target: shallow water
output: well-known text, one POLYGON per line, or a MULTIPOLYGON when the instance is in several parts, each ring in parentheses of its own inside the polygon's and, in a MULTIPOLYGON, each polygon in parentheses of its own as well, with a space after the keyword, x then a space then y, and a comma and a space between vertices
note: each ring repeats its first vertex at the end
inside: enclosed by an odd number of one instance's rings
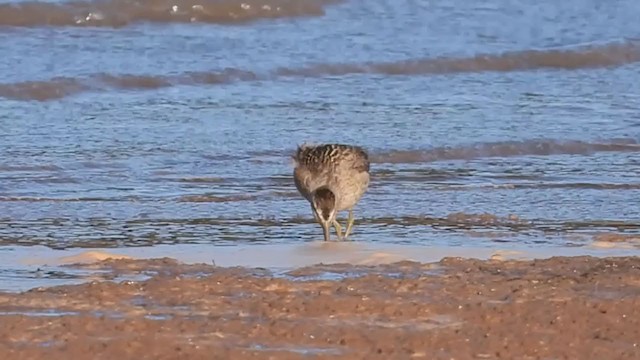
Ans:
POLYGON ((45 246, 4 246, 0 252, 0 291, 14 292, 49 286, 75 284, 97 281, 110 281, 118 283, 126 283, 146 280, 165 271, 166 264, 154 265, 152 259, 172 258, 179 263, 196 266, 194 270, 184 270, 178 275, 188 277, 201 275, 200 265, 228 268, 235 267, 251 268, 257 277, 267 270, 275 277, 298 281, 330 280, 337 281, 347 278, 357 278, 362 274, 352 270, 353 266, 367 266, 367 272, 372 273, 371 267, 382 266, 375 273, 393 278, 397 277, 397 268, 389 270, 384 265, 410 261, 428 264, 418 275, 438 275, 442 269, 435 263, 446 257, 499 260, 519 260, 542 259, 558 256, 570 257, 575 256, 614 257, 640 255, 638 239, 631 243, 602 243, 593 242, 587 246, 558 247, 552 244, 536 244, 502 243, 489 247, 484 244, 474 244, 434 246, 404 244, 356 242, 330 242, 316 241, 297 244, 280 243, 266 244, 240 244, 232 246, 225 246, 205 244, 177 244, 86 250, 78 247, 55 251, 45 246), (108 259, 140 259, 138 267, 116 271, 97 261, 108 259))
POLYGON ((607 4, 591 0, 524 2, 489 0, 470 3, 458 0, 440 1, 281 0, 196 2, 191 0, 111 1, 94 2, 2 2, 0 9, 0 245, 42 245, 54 248, 83 247, 116 247, 188 243, 230 245, 253 243, 295 244, 321 239, 321 228, 313 222, 308 204, 297 194, 291 178, 290 153, 303 141, 357 143, 371 151, 372 186, 358 207, 354 240, 397 244, 495 247, 504 245, 585 246, 599 232, 640 233, 640 25, 635 18, 640 8, 638 1, 622 0, 607 4))

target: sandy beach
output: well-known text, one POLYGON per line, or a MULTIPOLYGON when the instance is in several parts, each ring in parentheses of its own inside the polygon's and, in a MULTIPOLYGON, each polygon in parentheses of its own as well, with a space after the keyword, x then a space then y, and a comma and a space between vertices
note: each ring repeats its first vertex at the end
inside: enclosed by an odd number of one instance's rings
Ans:
MULTIPOLYGON (((400 260, 400 250, 356 244, 309 244, 290 251, 300 253, 303 249, 325 259, 327 263, 270 270, 265 267, 225 266, 166 258, 134 259, 130 256, 93 251, 58 257, 56 268, 98 274, 94 280, 87 278, 83 283, 0 293, 1 332, 0 357, 8 359, 285 359, 413 359, 637 359, 640 355, 640 257, 559 256, 540 260, 526 259, 532 254, 503 252, 485 255, 486 259, 447 257, 431 262, 400 260), (352 257, 351 263, 332 260, 328 255, 337 249, 352 257)), ((31 261, 54 263, 52 255, 31 261)), ((420 254, 415 248, 406 247, 407 253, 420 254)))

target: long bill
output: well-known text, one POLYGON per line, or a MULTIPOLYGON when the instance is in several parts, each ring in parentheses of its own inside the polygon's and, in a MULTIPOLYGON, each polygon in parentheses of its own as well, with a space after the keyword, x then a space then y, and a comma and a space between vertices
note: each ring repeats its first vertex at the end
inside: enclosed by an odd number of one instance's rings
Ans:
POLYGON ((320 220, 320 223, 323 229, 324 239, 324 241, 330 241, 330 225, 328 221, 326 221, 320 220))

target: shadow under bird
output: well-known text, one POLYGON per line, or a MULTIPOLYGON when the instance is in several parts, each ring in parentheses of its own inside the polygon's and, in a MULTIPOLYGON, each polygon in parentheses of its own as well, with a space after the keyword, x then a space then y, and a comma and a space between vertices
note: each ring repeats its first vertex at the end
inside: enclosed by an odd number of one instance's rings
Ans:
POLYGON ((310 204, 315 218, 322 227, 325 241, 330 241, 330 226, 333 225, 339 239, 346 239, 351 232, 354 220, 353 209, 368 188, 370 180, 370 164, 367 152, 362 148, 358 146, 339 144, 305 145, 298 146, 297 152, 292 157, 295 163, 294 176, 295 185, 300 193, 310 204), (342 236, 342 227, 336 219, 337 213, 344 210, 350 210, 345 233, 342 236))

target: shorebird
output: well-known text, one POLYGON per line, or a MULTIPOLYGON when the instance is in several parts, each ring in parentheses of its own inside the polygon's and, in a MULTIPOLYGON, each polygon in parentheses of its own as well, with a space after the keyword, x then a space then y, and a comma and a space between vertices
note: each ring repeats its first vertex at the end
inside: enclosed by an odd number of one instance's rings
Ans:
POLYGON ((330 241, 330 225, 334 226, 339 239, 346 239, 351 232, 354 220, 353 209, 368 188, 370 177, 370 163, 366 151, 358 146, 339 144, 305 145, 298 146, 297 152, 292 157, 295 163, 294 176, 295 185, 302 196, 310 203, 315 219, 322 227, 325 241, 330 241), (347 226, 343 238, 342 233, 342 227, 336 219, 337 213, 344 210, 349 210, 347 226))

